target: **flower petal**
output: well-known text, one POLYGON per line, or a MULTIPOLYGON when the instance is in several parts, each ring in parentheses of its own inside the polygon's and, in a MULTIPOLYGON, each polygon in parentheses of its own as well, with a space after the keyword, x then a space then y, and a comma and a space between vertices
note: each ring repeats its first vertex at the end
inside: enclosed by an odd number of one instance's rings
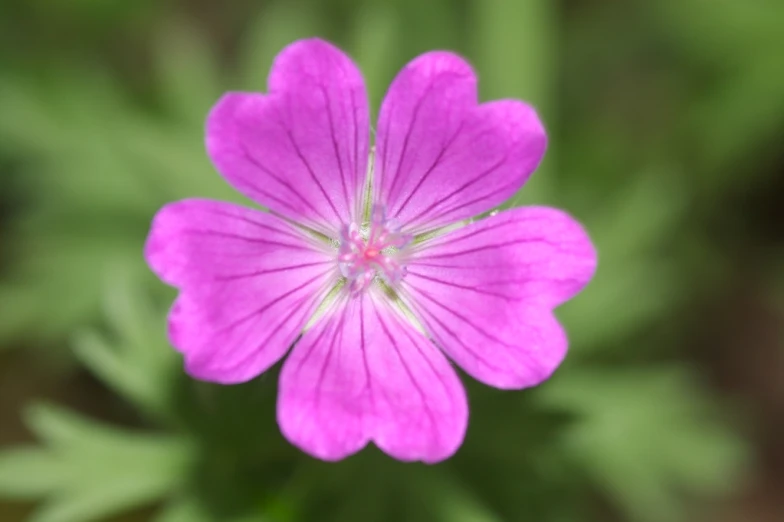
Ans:
POLYGON ((303 336, 284 365, 280 379, 278 421, 285 436, 303 450, 325 460, 338 460, 358 451, 371 440, 385 452, 400 460, 434 462, 442 460, 453 454, 462 442, 467 424, 467 403, 462 383, 442 353, 392 309, 386 297, 375 289, 353 298, 344 296, 334 309, 303 336))
POLYGON ((433 52, 421 56, 406 66, 393 82, 383 102, 379 118, 375 176, 376 200, 385 206, 389 215, 394 216, 407 231, 419 233, 477 215, 505 201, 521 187, 542 159, 546 145, 545 132, 534 110, 523 102, 507 100, 477 105, 476 78, 470 66, 458 56, 444 52, 433 52))
POLYGON ((284 49, 276 58, 269 77, 269 94, 231 93, 224 96, 215 106, 208 117, 206 142, 209 155, 219 171, 231 184, 250 198, 276 212, 334 237, 341 225, 355 221, 361 216, 362 199, 367 171, 369 128, 369 108, 363 78, 352 60, 329 43, 316 39, 298 41, 284 49))
POLYGON ((329 253, 295 227, 272 215, 230 204, 204 200, 186 200, 166 205, 155 217, 145 250, 147 262, 162 280, 181 289, 169 318, 170 341, 184 354, 187 372, 196 378, 223 383, 243 382, 257 376, 282 357, 298 336, 337 274, 334 260, 329 253))
POLYGON ((407 266, 408 272, 401 286, 400 293, 435 340, 455 362, 480 381, 499 388, 520 388, 536 385, 549 377, 565 356, 568 339, 551 311, 581 290, 593 276, 596 264, 596 251, 581 226, 569 216, 555 209, 531 207, 509 210, 423 243, 413 254, 407 266))

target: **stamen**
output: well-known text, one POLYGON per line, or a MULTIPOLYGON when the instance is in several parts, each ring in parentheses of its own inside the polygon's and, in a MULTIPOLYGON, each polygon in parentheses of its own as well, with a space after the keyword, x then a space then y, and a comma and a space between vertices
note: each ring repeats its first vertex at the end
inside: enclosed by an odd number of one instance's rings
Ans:
POLYGON ((370 286, 379 277, 388 285, 396 285, 405 275, 405 267, 400 261, 399 250, 409 244, 413 238, 410 234, 401 233, 399 225, 393 221, 387 219, 383 208, 375 206, 370 213, 370 221, 359 226, 354 223, 342 229, 338 249, 338 262, 341 273, 347 280, 349 291, 353 294, 361 292, 370 286))

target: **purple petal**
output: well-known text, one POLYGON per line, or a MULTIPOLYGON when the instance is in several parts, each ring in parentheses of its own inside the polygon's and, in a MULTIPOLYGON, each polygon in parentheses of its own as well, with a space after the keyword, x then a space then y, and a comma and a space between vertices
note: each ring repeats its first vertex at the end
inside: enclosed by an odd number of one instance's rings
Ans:
POLYGON ((467 404, 464 390, 455 372, 439 350, 392 309, 385 295, 366 292, 354 298, 342 297, 332 312, 305 334, 285 363, 280 378, 278 421, 285 436, 304 451, 326 460, 338 460, 356 452, 371 441, 388 454, 400 460, 434 462, 442 460, 453 454, 462 442, 467 424, 467 404))
POLYGON ((393 82, 383 102, 379 118, 376 163, 376 199, 386 206, 388 214, 395 217, 407 231, 419 233, 477 215, 502 203, 520 188, 542 159, 546 145, 545 132, 534 110, 523 102, 506 100, 477 105, 476 78, 470 66, 458 56, 444 52, 432 52, 419 57, 405 67, 393 82))
POLYGON ((230 204, 204 200, 186 200, 167 205, 156 215, 145 248, 146 261, 162 280, 180 289, 180 294, 169 316, 170 341, 184 354, 187 372, 196 378, 223 383, 243 382, 257 376, 282 357, 297 337, 336 277, 336 265, 332 255, 292 225, 272 215, 230 204))
POLYGON ((332 236, 342 225, 355 221, 361 216, 362 198, 367 171, 369 128, 368 103, 362 76, 352 60, 329 43, 316 39, 298 41, 284 49, 276 58, 269 77, 269 94, 229 93, 216 104, 208 118, 206 143, 209 155, 219 171, 236 188, 255 201, 282 215, 332 236))
POLYGON ((549 377, 566 355, 567 339, 551 310, 579 292, 593 276, 596 264, 596 251, 581 226, 569 216, 555 209, 530 207, 506 211, 424 243, 411 257, 401 291, 408 303, 436 341, 453 360, 476 379, 498 388, 520 388, 536 385, 549 377))

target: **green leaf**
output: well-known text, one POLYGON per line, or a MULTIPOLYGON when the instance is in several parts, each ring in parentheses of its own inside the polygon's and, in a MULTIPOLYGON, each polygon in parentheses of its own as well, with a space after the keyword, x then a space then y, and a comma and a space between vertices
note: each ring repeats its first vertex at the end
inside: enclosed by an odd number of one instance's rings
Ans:
POLYGON ((677 275, 667 263, 629 260, 626 264, 609 259, 604 263, 605 258, 600 252, 600 262, 598 271, 594 278, 580 294, 557 309, 556 313, 566 326, 571 338, 574 356, 606 352, 619 349, 616 341, 628 338, 661 317, 662 313, 672 309, 683 298, 677 275))
POLYGON ((39 449, 13 449, 0 454, 0 496, 31 498, 43 497, 44 503, 31 519, 35 522, 85 522, 113 514, 160 499, 181 487, 187 480, 192 458, 192 446, 187 440, 171 436, 131 433, 99 423, 69 411, 52 406, 39 405, 28 410, 28 423, 45 445, 39 449))
POLYGON ((601 257, 610 260, 623 259, 625 263, 630 257, 646 257, 664 241, 672 241, 673 232, 678 228, 687 208, 687 192, 673 181, 675 177, 669 168, 651 168, 636 175, 631 182, 621 186, 603 205, 589 216, 588 227, 597 243, 601 257))
MULTIPOLYGON (((0 308, 15 311, 0 321, 0 335, 14 336, 23 333, 41 338, 61 336, 76 324, 97 317, 107 273, 119 266, 130 266, 137 275, 152 278, 141 259, 140 246, 143 235, 138 233, 138 244, 126 238, 101 233, 92 238, 87 236, 85 226, 80 237, 76 235, 76 230, 54 232, 50 230, 28 237, 30 244, 17 244, 16 253, 23 262, 9 270, 12 280, 0 288, 0 308)), ((124 228, 117 226, 119 233, 124 228)))
POLYGON ((66 475, 62 462, 52 458, 49 454, 40 448, 26 447, 6 450, 0 454, 0 495, 11 498, 32 499, 47 495, 56 490, 66 475))
POLYGON ((502 522, 500 518, 486 505, 476 497, 475 493, 466 488, 452 478, 442 473, 435 478, 428 481, 429 491, 424 496, 428 497, 436 504, 442 520, 453 522, 502 522))
POLYGON ((702 391, 696 388, 694 378, 682 371, 657 368, 646 370, 627 370, 623 371, 576 369, 562 373, 542 388, 540 398, 547 406, 574 413, 578 420, 560 436, 564 451, 635 520, 656 522, 680 520, 686 513, 689 495, 717 495, 730 489, 745 462, 746 452, 743 442, 712 414, 716 408, 706 400, 702 391))
MULTIPOLYGON (((747 164, 748 151, 753 150, 761 144, 773 143, 778 139, 781 127, 784 123, 784 74, 779 53, 769 57, 757 57, 753 62, 744 64, 741 72, 730 74, 722 81, 716 82, 708 93, 703 94, 691 104, 685 117, 689 136, 699 136, 707 145, 699 150, 700 170, 705 176, 703 185, 713 189, 725 187, 724 183, 717 183, 716 176, 721 175, 734 185, 749 183, 748 175, 738 176, 738 168, 747 164)), ((744 169, 745 173, 752 174, 754 169, 744 169)), ((771 157, 775 157, 775 151, 770 152, 771 157)))
MULTIPOLYGON (((12 262, 7 269, 9 282, 0 287, 0 308, 14 310, 0 318, 0 338, 14 337, 24 333, 41 338, 57 338, 76 325, 81 326, 95 320, 100 309, 104 278, 121 263, 135 271, 149 274, 140 252, 154 212, 169 201, 186 197, 208 197, 231 201, 246 201, 213 170, 203 148, 203 111, 193 108, 200 116, 174 123, 145 114, 126 99, 116 85, 99 73, 67 76, 56 75, 49 92, 13 78, 0 83, 0 141, 11 144, 22 161, 31 161, 25 171, 25 196, 31 200, 10 223, 12 262), (68 296, 68 305, 52 296, 68 296)), ((144 284, 155 281, 151 275, 144 284)))
POLYGON ((173 501, 167 505, 155 519, 154 522, 211 522, 214 520, 210 515, 198 501, 198 500, 192 497, 187 497, 173 501))
POLYGON ((681 286, 683 282, 677 269, 679 259, 671 255, 665 257, 658 254, 662 245, 673 242, 681 232, 677 230, 686 208, 684 192, 670 182, 671 177, 660 169, 638 176, 636 181, 620 188, 606 204, 585 217, 586 226, 597 248, 599 261, 596 275, 583 292, 557 310, 558 314, 569 328, 577 353, 618 348, 612 341, 626 338, 647 325, 678 304, 682 296, 681 286))
POLYGON ((85 330, 75 338, 74 345, 77 356, 87 367, 108 385, 147 412, 159 418, 167 418, 172 414, 171 393, 172 376, 179 366, 179 357, 165 339, 165 323, 163 311, 151 303, 149 296, 143 294, 129 275, 118 272, 107 286, 105 308, 110 324, 114 330, 116 340, 112 341, 92 330, 85 330))

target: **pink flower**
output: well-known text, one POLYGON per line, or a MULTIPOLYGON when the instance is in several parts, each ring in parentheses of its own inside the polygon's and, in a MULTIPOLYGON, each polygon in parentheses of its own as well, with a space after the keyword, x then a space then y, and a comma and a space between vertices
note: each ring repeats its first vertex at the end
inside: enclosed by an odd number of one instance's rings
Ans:
POLYGON ((159 277, 180 291, 169 317, 170 342, 184 355, 186 371, 196 378, 226 384, 244 382, 261 374, 293 348, 281 371, 277 418, 283 434, 295 445, 320 459, 337 460, 354 453, 371 441, 395 459, 435 462, 453 455, 465 436, 468 412, 465 390, 447 357, 476 379, 497 388, 517 389, 537 385, 549 377, 565 356, 568 341, 552 310, 581 290, 593 275, 597 255, 582 226, 563 212, 545 207, 517 208, 471 223, 466 220, 490 210, 517 192, 544 157, 546 134, 533 108, 513 99, 478 105, 475 73, 461 57, 445 52, 430 52, 412 61, 397 75, 382 104, 376 135, 375 154, 371 154, 368 100, 361 74, 351 59, 329 43, 315 39, 293 43, 279 54, 269 76, 269 94, 227 93, 208 116, 206 143, 209 156, 225 179, 243 194, 269 209, 270 213, 210 200, 186 200, 166 205, 155 217, 146 246, 146 260, 159 277))

